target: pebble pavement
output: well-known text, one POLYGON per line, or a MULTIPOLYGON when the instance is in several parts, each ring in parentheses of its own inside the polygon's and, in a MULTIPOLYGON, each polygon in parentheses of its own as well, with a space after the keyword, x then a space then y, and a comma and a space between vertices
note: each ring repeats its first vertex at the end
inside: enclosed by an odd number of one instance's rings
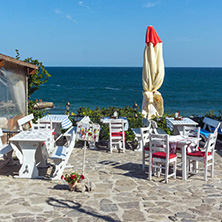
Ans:
MULTIPOLYGON (((181 172, 178 168, 178 175, 176 180, 170 177, 168 185, 164 183, 164 177, 158 178, 154 176, 151 182, 147 179, 148 173, 142 171, 141 164, 141 152, 127 149, 125 154, 116 152, 108 153, 105 148, 100 148, 93 150, 88 149, 86 152, 86 159, 85 176, 96 186, 94 191, 82 193, 69 191, 67 184, 62 181, 53 181, 45 179, 16 179, 11 176, 18 172, 19 166, 6 166, 0 170, 0 188, 1 192, 0 209, 0 222, 43 222, 47 221, 60 222, 64 221, 68 222, 75 221, 81 222, 124 221, 131 221, 135 222, 144 221, 181 221, 185 222, 204 221, 222 221, 222 146, 218 143, 215 158, 215 173, 214 178, 209 178, 208 183, 204 182, 203 176, 196 175, 189 177, 187 181, 181 180, 181 172)), ((68 164, 73 166, 73 168, 66 168, 64 173, 69 173, 75 171, 81 173, 83 156, 83 151, 80 147, 76 147, 73 151, 68 164)))

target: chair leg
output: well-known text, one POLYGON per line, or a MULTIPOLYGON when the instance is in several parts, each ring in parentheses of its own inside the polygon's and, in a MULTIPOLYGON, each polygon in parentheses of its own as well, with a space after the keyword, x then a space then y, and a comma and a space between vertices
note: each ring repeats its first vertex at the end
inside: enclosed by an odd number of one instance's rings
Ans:
MULTIPOLYGON (((186 177, 188 177, 188 173, 190 172, 190 161, 191 160, 187 159, 187 165, 185 166, 186 168, 186 175, 187 173, 186 177)), ((184 169, 182 170, 184 171, 184 169)), ((183 173, 184 173, 185 172, 183 172, 183 173)))
POLYGON ((122 143, 123 147, 122 145, 123 149, 123 153, 125 153, 125 141, 123 141, 122 143))
POLYGON ((212 159, 211 172, 211 178, 213 178, 214 174, 214 159, 212 159))
POLYGON ((176 171, 177 167, 176 162, 175 160, 173 168, 174 174, 174 179, 176 179, 176 171))
POLYGON ((150 154, 149 159, 149 180, 153 179, 152 178, 152 158, 150 154))
POLYGON ((208 163, 207 160, 205 164, 204 175, 204 179, 207 183, 207 173, 208 163))
POLYGON ((112 153, 112 142, 110 140, 109 145, 110 153, 112 153))
POLYGON ((168 179, 169 169, 169 164, 167 162, 165 165, 165 182, 168 183, 168 179))
POLYGON ((142 155, 142 170, 145 171, 145 150, 143 148, 142 155))

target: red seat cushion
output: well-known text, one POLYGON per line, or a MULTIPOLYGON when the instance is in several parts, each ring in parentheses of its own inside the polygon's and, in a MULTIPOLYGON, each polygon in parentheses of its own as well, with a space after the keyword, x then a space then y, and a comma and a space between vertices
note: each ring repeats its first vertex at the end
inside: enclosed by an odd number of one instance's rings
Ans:
POLYGON ((151 149, 147 146, 145 146, 144 149, 145 151, 149 151, 151 149))
MULTIPOLYGON (((113 137, 118 136, 122 136, 122 132, 113 132, 112 135, 113 137)), ((124 131, 125 140, 125 144, 126 142, 126 133, 124 131)))
MULTIPOLYGON (((112 136, 122 136, 122 132, 114 132, 113 131, 112 136)), ((125 136, 125 131, 124 134, 125 136)))
MULTIPOLYGON (((166 158, 166 153, 164 152, 156 152, 152 154, 153 157, 158 158, 166 158)), ((177 154, 171 153, 169 155, 169 159, 171 159, 177 157, 177 154)))
MULTIPOLYGON (((187 153, 188 156, 190 156, 202 157, 206 156, 206 153, 202 151, 193 151, 195 152, 187 153)), ((208 156, 211 155, 211 152, 208 152, 208 156)))

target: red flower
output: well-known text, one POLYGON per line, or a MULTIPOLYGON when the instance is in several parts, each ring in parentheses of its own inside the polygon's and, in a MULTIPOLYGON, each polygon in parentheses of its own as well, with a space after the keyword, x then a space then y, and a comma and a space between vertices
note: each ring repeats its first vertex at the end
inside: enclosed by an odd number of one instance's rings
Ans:
POLYGON ((85 178, 82 174, 80 178, 83 180, 85 178))
POLYGON ((52 135, 55 135, 55 132, 52 132, 52 135))
POLYGON ((45 144, 45 142, 43 142, 42 145, 43 147, 45 144))
POLYGON ((62 174, 61 178, 62 180, 64 176, 62 174))
POLYGON ((66 180, 66 178, 63 179, 66 180))
POLYGON ((75 179, 76 175, 73 175, 69 178, 71 178, 71 180, 75 179))

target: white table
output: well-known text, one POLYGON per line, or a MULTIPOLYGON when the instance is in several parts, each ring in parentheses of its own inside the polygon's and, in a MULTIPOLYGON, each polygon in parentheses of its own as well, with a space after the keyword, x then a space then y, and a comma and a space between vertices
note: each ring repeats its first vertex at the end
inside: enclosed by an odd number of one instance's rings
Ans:
POLYGON ((52 122, 52 126, 55 131, 55 138, 57 138, 61 133, 61 132, 60 128, 65 129, 67 129, 71 127, 72 126, 72 122, 70 120, 68 115, 47 115, 43 117, 40 120, 41 123, 50 123, 51 120, 52 122))
POLYGON ((172 131, 173 131, 174 136, 175 135, 182 135, 183 130, 183 126, 194 126, 199 124, 189 118, 184 118, 181 120, 174 120, 174 118, 172 118, 166 117, 166 124, 168 128, 172 131))
POLYGON ((37 163, 38 164, 45 161, 51 148, 51 141, 53 138, 53 131, 51 130, 34 130, 32 131, 23 131, 16 135, 10 138, 9 141, 12 146, 13 149, 18 156, 19 160, 22 165, 19 171, 19 178, 39 178, 39 172, 37 167, 37 163))
MULTIPOLYGON (((129 125, 128 121, 126 117, 120 117, 117 119, 123 119, 124 125, 124 131, 127 131, 129 127, 129 125)), ((111 118, 107 117, 103 117, 105 118, 101 118, 100 121, 105 124, 109 124, 109 119, 111 118)))
POLYGON ((187 145, 191 143, 192 142, 196 143, 197 142, 197 138, 185 138, 179 135, 173 135, 169 137, 169 142, 172 143, 176 143, 176 147, 181 149, 182 153, 182 179, 185 180, 187 179, 186 162, 186 151, 187 145))

